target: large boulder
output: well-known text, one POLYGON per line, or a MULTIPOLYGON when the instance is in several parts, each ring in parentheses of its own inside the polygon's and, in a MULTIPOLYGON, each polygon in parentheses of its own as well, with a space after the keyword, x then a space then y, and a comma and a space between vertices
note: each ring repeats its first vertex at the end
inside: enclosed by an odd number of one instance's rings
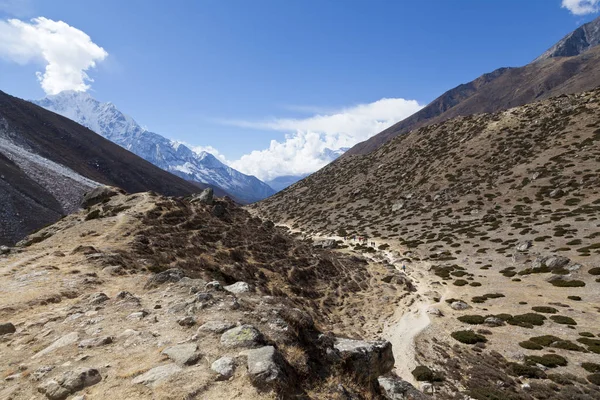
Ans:
POLYGON ((169 282, 174 283, 179 281, 184 278, 184 273, 182 270, 175 268, 169 269, 162 272, 156 274, 149 279, 144 288, 153 288, 169 282))
POLYGON ((263 336, 254 326, 246 324, 228 330, 222 334, 220 341, 223 346, 231 348, 242 347, 250 348, 257 347, 263 344, 264 340, 263 336))
POLYGON ((245 282, 240 281, 230 285, 222 287, 225 289, 225 290, 235 294, 245 293, 251 291, 251 288, 249 284, 245 282))
POLYGON ((189 202, 194 203, 198 203, 202 204, 211 205, 213 204, 214 194, 214 192, 212 188, 205 188, 200 194, 194 195, 191 201, 189 202))
POLYGON ((195 343, 187 343, 185 344, 181 344, 170 347, 162 351, 162 354, 167 356, 174 362, 180 366, 185 366, 192 365, 198 362, 201 356, 197 351, 198 347, 195 343))
POLYGON ((409 383, 393 375, 392 376, 380 377, 378 379, 379 386, 384 397, 390 400, 425 400, 430 398, 424 394, 409 383))
POLYGON ((46 395, 47 398, 51 400, 61 400, 66 399, 69 395, 100 382, 102 378, 98 370, 90 368, 80 368, 76 370, 67 372, 57 379, 49 380, 37 388, 39 392, 46 395))
POLYGON ((182 371, 182 368, 172 363, 170 364, 162 365, 154 368, 141 375, 140 375, 132 380, 132 384, 142 384, 151 387, 155 387, 167 379, 171 376, 182 371))
POLYGON ((450 306, 453 310, 457 310, 459 311, 464 310, 469 308, 469 305, 466 303, 462 301, 455 301, 451 303, 450 306))
POLYGON ((106 186, 100 186, 93 189, 85 194, 81 203, 81 208, 88 208, 96 204, 98 204, 111 198, 119 194, 126 193, 120 189, 112 187, 106 186))
POLYGON ((233 358, 229 357, 223 357, 211 363, 211 369, 218 374, 218 379, 220 380, 229 379, 234 374, 235 368, 235 362, 233 358))
POLYGON ((367 341, 339 338, 337 338, 334 344, 334 348, 339 353, 343 363, 354 375, 367 381, 374 381, 380 376, 389 372, 393 369, 395 362, 391 343, 387 341, 367 341))
POLYGON ((198 328, 198 332, 202 331, 220 334, 236 326, 235 324, 225 320, 219 321, 215 320, 211 320, 206 322, 198 328))
POLYGON ((285 361, 279 352, 272 346, 266 346, 246 352, 248 358, 247 363, 248 373, 251 380, 257 387, 274 386, 281 386, 285 381, 285 361))
POLYGON ((318 240, 313 243, 313 247, 317 248, 330 249, 334 249, 338 247, 336 241, 332 239, 325 239, 321 240, 318 240))
POLYGON ((525 241, 521 243, 520 243, 516 246, 516 250, 521 252, 525 252, 526 251, 531 247, 532 247, 532 242, 530 241, 525 241))

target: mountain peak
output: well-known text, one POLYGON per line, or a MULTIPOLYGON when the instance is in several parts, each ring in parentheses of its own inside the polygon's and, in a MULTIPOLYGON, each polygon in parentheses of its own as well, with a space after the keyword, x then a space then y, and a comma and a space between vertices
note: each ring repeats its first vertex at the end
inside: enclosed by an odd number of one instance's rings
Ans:
POLYGON ((587 51, 591 48, 600 44, 600 16, 594 20, 581 26, 566 36, 536 59, 535 58, 534 62, 542 61, 550 58, 559 57, 569 57, 579 55, 587 51))

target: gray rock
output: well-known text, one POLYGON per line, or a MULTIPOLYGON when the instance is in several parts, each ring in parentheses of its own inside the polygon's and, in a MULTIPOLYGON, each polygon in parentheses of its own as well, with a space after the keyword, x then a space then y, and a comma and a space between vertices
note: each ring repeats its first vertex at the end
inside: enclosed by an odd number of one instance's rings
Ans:
POLYGON ((179 366, 184 366, 193 365, 198 362, 202 355, 197 352, 198 348, 196 344, 192 343, 188 343, 186 344, 182 344, 170 347, 162 351, 162 354, 168 357, 179 366))
POLYGON ((41 385, 38 389, 39 392, 45 394, 48 399, 53 400, 62 400, 66 398, 70 395, 85 388, 99 383, 102 379, 101 375, 97 369, 87 368, 80 368, 73 371, 69 371, 65 373, 59 378, 54 380, 50 380, 41 385))
POLYGON ((370 342, 358 340, 338 338, 335 342, 334 349, 338 351, 345 365, 358 377, 368 381, 373 381, 379 377, 391 371, 395 364, 391 343, 387 341, 372 341, 370 342))
POLYGON ((142 384, 147 386, 154 387, 158 386, 159 384, 178 372, 182 371, 182 368, 172 362, 171 364, 168 364, 156 367, 137 377, 132 380, 132 384, 142 384))
POLYGON ((580 264, 574 264, 568 267, 567 266, 567 270, 573 272, 579 271, 582 267, 582 265, 580 264))
POLYGON ((10 253, 11 249, 9 247, 2 245, 4 246, 0 246, 0 255, 4 255, 10 253))
POLYGON ((128 315, 127 318, 127 319, 132 320, 140 320, 144 318, 149 314, 147 311, 143 310, 141 311, 135 312, 128 315))
POLYGON ((241 326, 230 329, 223 333, 220 340, 222 346, 231 348, 242 347, 250 348, 255 347, 259 347, 264 342, 263 336, 254 326, 246 324, 241 326))
POLYGON ((202 331, 215 333, 220 334, 234 327, 236 324, 226 321, 208 321, 201 325, 198 329, 199 332, 202 331))
POLYGON ((384 377, 379 377, 378 380, 379 386, 383 395, 390 400, 425 400, 429 398, 409 383, 396 376, 388 376, 384 377))
POLYGON ((557 269, 564 267, 570 263, 570 259, 566 257, 562 256, 550 256, 552 257, 547 257, 543 262, 546 266, 552 270, 557 269))
POLYGON ((191 201, 189 202, 194 203, 198 203, 202 204, 211 205, 213 204, 214 194, 214 192, 212 188, 205 188, 200 194, 194 195, 191 201))
POLYGON ((88 208, 96 204, 98 204, 119 194, 125 192, 119 189, 107 186, 100 186, 93 189, 85 194, 81 203, 81 208, 88 208))
POLYGON ((210 281, 212 282, 208 282, 205 286, 205 290, 212 291, 222 291, 223 289, 222 285, 217 281, 210 281))
POLYGON ((433 394, 434 392, 434 388, 432 384, 430 383, 421 383, 420 388, 423 393, 429 394, 433 394))
POLYGON ((99 292, 100 293, 95 293, 90 296, 89 304, 92 305, 97 305, 105 302, 109 300, 109 298, 106 294, 99 292))
POLYGON ((521 243, 516 246, 516 250, 522 252, 527 251, 531 246, 532 248, 532 242, 530 241, 526 241, 521 243))
POLYGON ((225 286, 223 287, 225 290, 235 294, 250 292, 251 288, 249 284, 245 282, 240 281, 235 283, 231 285, 225 286))
POLYGON ((3 335, 13 333, 17 332, 15 327, 12 323, 8 322, 6 323, 0 323, 0 336, 3 335))
POLYGON ((332 239, 325 239, 321 240, 318 240, 313 243, 313 247, 317 248, 330 249, 334 249, 338 247, 336 241, 332 239))
POLYGON ((497 327, 505 325, 505 323, 502 319, 495 317, 487 317, 486 319, 485 317, 484 323, 486 326, 493 327, 497 327))
POLYGON ((172 283, 180 281, 184 276, 184 272, 179 269, 175 268, 173 269, 169 269, 160 273, 156 274, 149 279, 144 288, 154 288, 166 283, 172 283))
POLYGON ((199 292, 195 294, 196 298, 197 301, 202 302, 207 302, 213 299, 213 298, 212 294, 205 292, 199 292))
POLYGON ((438 317, 442 317, 444 316, 443 312, 439 309, 435 307, 431 307, 427 309, 427 313, 434 316, 438 317))
POLYGON ((60 348, 68 346, 76 343, 79 338, 78 332, 72 332, 60 338, 53 343, 49 346, 32 356, 32 359, 37 359, 60 348))
POLYGON ((196 319, 191 316, 187 316, 177 320, 177 322, 180 326, 189 327, 194 326, 196 323, 196 319))
POLYGON ((554 189, 549 193, 549 197, 552 198, 558 198, 564 195, 564 191, 560 189, 554 189))
POLYGON ((78 347, 83 348, 89 348, 98 347, 110 344, 112 344, 114 340, 114 338, 110 336, 105 336, 107 337, 94 338, 86 339, 81 341, 78 345, 78 347))
POLYGON ((266 346, 256 349, 247 351, 247 362, 248 374, 253 384, 260 387, 281 384, 285 381, 285 362, 283 358, 273 346, 266 346))
POLYGON ((470 306, 466 303, 462 301, 455 301, 451 303, 450 307, 455 310, 464 310, 469 308, 470 306))
POLYGON ((218 379, 227 379, 233 376, 235 369, 235 362, 233 358, 229 357, 223 357, 211 363, 211 369, 218 374, 218 379))

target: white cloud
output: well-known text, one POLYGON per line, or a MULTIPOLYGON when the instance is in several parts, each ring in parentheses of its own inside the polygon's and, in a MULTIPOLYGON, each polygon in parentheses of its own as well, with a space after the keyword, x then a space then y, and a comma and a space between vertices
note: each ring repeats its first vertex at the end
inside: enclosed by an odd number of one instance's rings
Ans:
POLYGON ((44 91, 48 94, 56 94, 64 90, 87 91, 90 87, 89 83, 94 81, 85 73, 88 69, 95 67, 97 62, 104 60, 109 54, 102 48, 95 44, 87 34, 61 21, 54 21, 43 17, 39 17, 27 22, 16 19, 10 19, 6 21, 0 21, 0 57, 20 64, 39 63, 45 64, 45 72, 37 72, 37 76, 44 91))
POLYGON ((281 175, 298 175, 311 173, 321 168, 332 160, 325 155, 327 149, 335 150, 340 148, 353 146, 357 143, 367 139, 422 108, 416 101, 397 98, 385 98, 371 103, 358 105, 325 115, 317 115, 302 119, 276 119, 262 122, 240 121, 223 121, 229 124, 245 128, 264 129, 286 132, 285 141, 272 140, 268 149, 257 150, 243 156, 239 160, 229 163, 232 167, 263 180, 270 180, 281 175))
POLYGON ((562 0, 562 8, 568 9, 572 14, 577 15, 583 15, 595 13, 600 11, 600 0, 562 0))

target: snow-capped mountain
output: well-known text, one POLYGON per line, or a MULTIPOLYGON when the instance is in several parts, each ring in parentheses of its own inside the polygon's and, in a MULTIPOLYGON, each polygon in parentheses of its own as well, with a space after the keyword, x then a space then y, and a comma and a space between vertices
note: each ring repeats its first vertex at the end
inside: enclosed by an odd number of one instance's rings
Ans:
POLYGON ((253 176, 246 175, 224 164, 208 152, 195 152, 183 144, 168 139, 158 134, 145 130, 130 117, 120 111, 111 103, 101 103, 87 93, 71 91, 65 91, 55 95, 51 95, 34 103, 79 123, 159 167, 185 179, 205 183, 219 187, 240 200, 251 203, 265 198, 275 193, 273 189, 257 178, 253 176))

